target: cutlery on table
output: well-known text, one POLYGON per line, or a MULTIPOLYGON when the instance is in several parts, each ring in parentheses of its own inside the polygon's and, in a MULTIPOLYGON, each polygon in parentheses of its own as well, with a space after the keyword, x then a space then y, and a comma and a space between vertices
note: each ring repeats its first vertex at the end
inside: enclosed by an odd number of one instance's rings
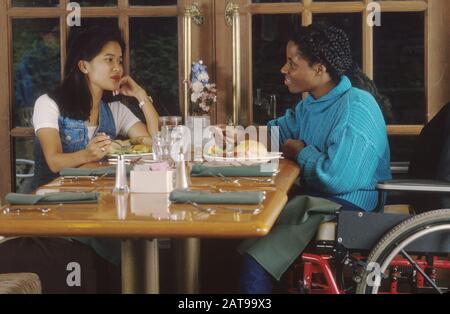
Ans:
POLYGON ((204 207, 195 202, 189 201, 185 203, 188 204, 203 212, 206 212, 211 214, 215 214, 217 210, 221 210, 238 212, 243 213, 243 212, 250 213, 254 215, 258 215, 261 211, 261 207, 249 209, 237 208, 227 207, 223 206, 215 205, 212 207, 204 207))

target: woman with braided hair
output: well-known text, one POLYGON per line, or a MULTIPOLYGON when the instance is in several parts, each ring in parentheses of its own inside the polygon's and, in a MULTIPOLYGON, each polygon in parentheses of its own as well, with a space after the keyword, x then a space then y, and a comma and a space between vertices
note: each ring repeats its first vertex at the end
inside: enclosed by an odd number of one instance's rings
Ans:
POLYGON ((385 122, 380 107, 389 107, 389 102, 378 93, 374 84, 353 63, 349 41, 344 31, 334 27, 312 25, 302 28, 291 37, 286 49, 286 63, 281 70, 285 77, 285 84, 291 93, 309 93, 296 107, 295 110, 288 110, 284 116, 269 122, 268 127, 279 127, 280 143, 285 157, 298 163, 301 168, 301 186, 295 197, 291 198, 269 234, 264 238, 247 240, 239 246, 239 250, 244 256, 243 268, 240 280, 240 290, 245 293, 272 293, 273 278, 278 280, 312 239, 320 223, 328 217, 322 213, 334 213, 338 210, 371 211, 377 206, 377 199, 376 185, 378 181, 390 179, 390 155, 385 122))

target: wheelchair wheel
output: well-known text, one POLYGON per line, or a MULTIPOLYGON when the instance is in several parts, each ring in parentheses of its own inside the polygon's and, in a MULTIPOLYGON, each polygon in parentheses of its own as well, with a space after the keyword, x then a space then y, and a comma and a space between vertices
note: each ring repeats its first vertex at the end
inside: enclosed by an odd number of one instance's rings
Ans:
MULTIPOLYGON (((408 254, 413 252, 407 252, 408 246, 429 235, 439 233, 446 242, 447 246, 450 242, 450 209, 442 209, 428 212, 414 216, 398 225, 390 231, 378 242, 369 255, 366 268, 362 272, 360 280, 356 288, 356 293, 363 294, 374 294, 381 293, 380 287, 386 287, 386 280, 390 286, 398 278, 391 274, 397 274, 392 269, 392 265, 397 263, 398 267, 408 267, 411 275, 417 278, 417 274, 425 281, 428 291, 432 290, 439 293, 443 293, 442 287, 438 287, 435 281, 435 276, 428 276, 425 271, 428 266, 422 261, 416 261, 408 254), (400 261, 400 255, 405 258, 400 261)), ((437 260, 440 269, 449 269, 450 264, 448 250, 439 255, 445 255, 444 260, 437 260)), ((440 252, 433 252, 437 256, 440 252)), ((412 282, 417 283, 417 280, 413 279, 412 282)))

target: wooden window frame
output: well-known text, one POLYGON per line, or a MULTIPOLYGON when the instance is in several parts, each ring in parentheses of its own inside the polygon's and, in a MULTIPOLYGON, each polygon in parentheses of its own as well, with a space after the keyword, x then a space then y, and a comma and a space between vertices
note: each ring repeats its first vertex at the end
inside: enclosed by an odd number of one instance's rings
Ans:
MULTIPOLYGON (((426 121, 430 121, 443 105, 450 100, 450 70, 442 69, 442 64, 447 64, 450 58, 450 31, 448 27, 450 20, 450 14, 444 15, 450 12, 450 2, 445 0, 420 0, 418 1, 380 1, 381 12, 424 12, 425 16, 424 23, 424 73, 425 95, 427 112, 426 121), (449 38, 447 41, 439 41, 439 38, 449 38), (430 35, 439 33, 440 37, 430 35)), ((337 2, 314 2, 314 0, 301 0, 297 2, 281 3, 254 3, 250 0, 240 0, 241 5, 246 8, 243 13, 246 18, 247 27, 250 31, 248 35, 250 48, 246 54, 250 61, 252 56, 251 45, 251 32, 252 15, 259 14, 301 14, 303 26, 310 25, 314 19, 314 14, 321 13, 362 13, 362 34, 363 70, 369 78, 373 78, 374 64, 373 49, 374 45, 373 30, 366 22, 368 13, 366 9, 367 5, 375 1, 369 0, 337 2)), ((412 136, 420 134, 424 125, 406 125, 396 124, 388 126, 388 135, 393 136, 412 136)), ((249 108, 247 119, 252 123, 253 114, 252 110, 253 98, 252 92, 253 88, 251 79, 253 71, 251 61, 245 71, 243 81, 249 82, 247 92, 249 108)))
MULTIPOLYGON (((12 118, 14 87, 12 68, 13 63, 12 26, 13 19, 52 18, 59 18, 60 31, 61 77, 63 77, 66 54, 66 45, 69 29, 66 22, 66 18, 69 13, 66 8, 70 0, 59 0, 59 7, 12 7, 12 0, 2 0, 0 4, 0 42, 8 44, 0 46, 0 144, 2 148, 0 152, 0 162, 3 166, 2 176, 0 176, 0 201, 4 199, 5 195, 14 189, 15 183, 15 169, 13 145, 16 138, 34 138, 34 128, 20 127, 12 128, 13 122, 12 118)), ((161 6, 129 6, 129 0, 117 0, 117 7, 81 7, 81 14, 82 18, 106 17, 117 18, 126 43, 129 43, 129 19, 136 17, 178 17, 178 7, 185 4, 186 0, 178 0, 177 5, 161 6)), ((125 69, 128 73, 130 68, 129 52, 130 48, 128 44, 124 62, 125 69)), ((178 27, 180 31, 180 19, 178 19, 178 27)), ((181 89, 181 82, 178 83, 181 89)))

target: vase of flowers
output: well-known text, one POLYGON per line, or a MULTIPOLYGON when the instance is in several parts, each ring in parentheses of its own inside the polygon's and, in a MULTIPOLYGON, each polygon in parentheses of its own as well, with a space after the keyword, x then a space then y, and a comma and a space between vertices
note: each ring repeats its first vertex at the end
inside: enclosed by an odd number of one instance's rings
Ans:
POLYGON ((207 69, 202 60, 200 60, 192 63, 192 70, 190 86, 191 96, 191 115, 196 116, 200 116, 209 115, 212 107, 216 105, 217 99, 217 91, 215 83, 210 83, 210 78, 207 69))
MULTIPOLYGON (((198 147, 201 143, 202 134, 198 134, 198 129, 202 130, 209 126, 210 126, 210 115, 211 109, 217 104, 217 93, 216 84, 210 82, 210 78, 207 69, 202 60, 193 62, 191 72, 190 91, 191 109, 190 111, 191 115, 186 118, 186 125, 190 128, 192 136, 192 144, 198 148, 193 150, 196 152, 197 150, 201 153, 201 147, 198 147), (199 138, 196 141, 194 137, 196 133, 199 138)), ((194 155, 198 158, 198 152, 194 155)))

